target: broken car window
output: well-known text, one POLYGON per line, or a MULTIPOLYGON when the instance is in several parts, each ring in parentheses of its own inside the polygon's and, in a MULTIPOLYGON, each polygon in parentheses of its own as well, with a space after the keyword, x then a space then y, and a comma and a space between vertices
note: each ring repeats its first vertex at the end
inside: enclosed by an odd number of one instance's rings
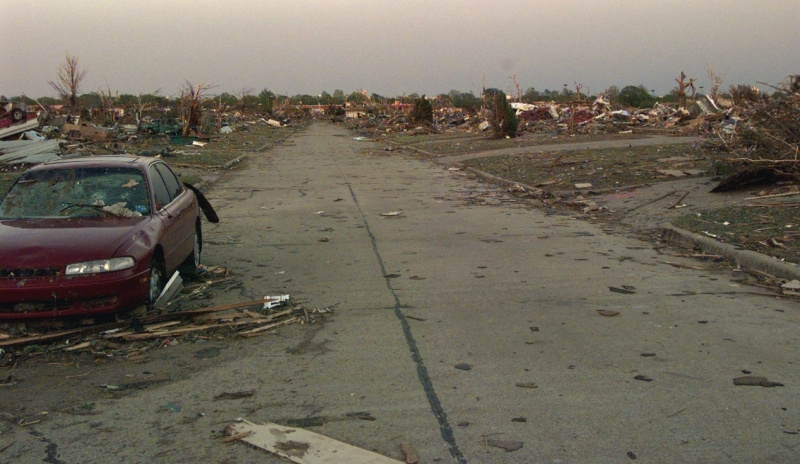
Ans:
POLYGON ((108 216, 131 217, 150 214, 150 201, 143 174, 138 169, 124 168, 55 168, 30 172, 22 176, 12 187, 0 204, 0 219, 72 218, 77 217, 95 217, 108 216))

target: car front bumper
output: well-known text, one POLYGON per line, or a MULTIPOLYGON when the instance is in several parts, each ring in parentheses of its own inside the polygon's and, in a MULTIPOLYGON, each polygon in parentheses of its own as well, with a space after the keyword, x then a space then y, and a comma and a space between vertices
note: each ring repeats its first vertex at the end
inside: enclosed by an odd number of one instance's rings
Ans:
POLYGON ((149 292, 150 269, 140 270, 130 270, 81 276, 55 276, 8 279, 0 279, 0 319, 24 319, 105 313, 132 307, 146 302, 149 292))

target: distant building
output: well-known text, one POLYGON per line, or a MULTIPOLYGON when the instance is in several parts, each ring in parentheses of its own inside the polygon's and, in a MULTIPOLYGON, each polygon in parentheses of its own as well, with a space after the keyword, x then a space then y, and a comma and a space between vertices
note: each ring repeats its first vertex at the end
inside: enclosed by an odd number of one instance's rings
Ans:
POLYGON ((361 107, 346 107, 344 109, 346 118, 357 118, 366 117, 368 112, 367 108, 361 107))

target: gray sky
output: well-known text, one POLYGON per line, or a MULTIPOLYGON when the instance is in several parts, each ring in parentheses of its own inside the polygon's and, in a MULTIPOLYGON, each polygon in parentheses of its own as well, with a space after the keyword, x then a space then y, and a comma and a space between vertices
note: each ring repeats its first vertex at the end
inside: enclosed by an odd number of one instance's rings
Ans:
POLYGON ((415 93, 433 95, 455 90, 479 93, 485 76, 486 86, 509 91, 513 74, 522 88, 560 90, 566 82, 574 91, 574 81, 583 84, 583 91, 600 92, 609 86, 643 85, 661 95, 671 90, 681 70, 709 90, 706 64, 725 77, 724 90, 731 84, 779 83, 789 74, 800 74, 800 0, 657 0, 407 0, 403 2, 383 0, 238 0, 234 1, 142 0, 0 0, 0 27, 4 41, 0 55, 0 95, 56 96, 46 82, 54 78, 66 52, 78 57, 80 66, 88 72, 80 93, 110 88, 112 92, 139 94, 159 90, 168 97, 178 94, 184 81, 217 85, 213 93, 268 89, 281 94, 313 94, 341 89, 348 93, 361 89, 387 96, 415 93))

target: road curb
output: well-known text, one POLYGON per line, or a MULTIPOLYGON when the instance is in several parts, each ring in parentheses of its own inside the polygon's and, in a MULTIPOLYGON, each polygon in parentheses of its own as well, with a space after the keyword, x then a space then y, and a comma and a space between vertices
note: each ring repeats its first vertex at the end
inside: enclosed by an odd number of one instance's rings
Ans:
POLYGON ((224 169, 229 169, 235 164, 242 161, 244 159, 248 156, 247 152, 234 159, 229 161, 224 165, 224 169))
POLYGON ((512 181, 504 178, 499 177, 471 167, 464 167, 464 165, 460 163, 456 163, 455 165, 465 171, 494 183, 499 183, 508 186, 518 185, 532 192, 542 191, 542 189, 519 182, 512 181))
POLYGON ((665 224, 658 229, 663 240, 681 245, 695 245, 705 252, 722 255, 744 266, 782 278, 791 280, 796 279, 800 280, 800 266, 777 259, 754 251, 743 249, 736 245, 717 241, 711 238, 676 227, 671 224, 665 224))

